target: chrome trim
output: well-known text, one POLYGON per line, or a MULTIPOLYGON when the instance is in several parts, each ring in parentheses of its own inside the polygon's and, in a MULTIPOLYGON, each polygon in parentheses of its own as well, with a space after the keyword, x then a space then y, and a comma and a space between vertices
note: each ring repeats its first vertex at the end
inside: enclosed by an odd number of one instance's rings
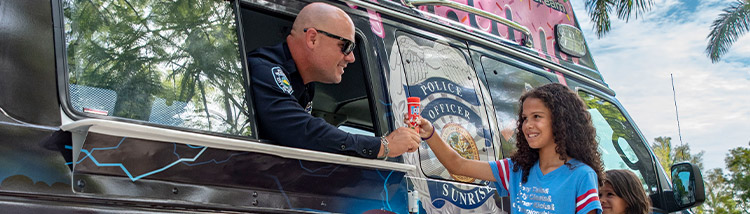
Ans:
POLYGON ((60 130, 56 127, 48 126, 34 124, 25 122, 21 120, 15 118, 11 116, 1 107, 0 108, 0 113, 6 117, 17 123, 11 123, 3 121, 0 121, 0 124, 27 127, 55 131, 60 130))
POLYGON ((341 0, 347 3, 367 8, 372 9, 378 12, 427 27, 438 29, 454 36, 465 38, 482 45, 501 51, 528 61, 562 73, 583 82, 587 83, 604 92, 614 97, 615 92, 607 86, 601 83, 577 73, 569 69, 556 64, 548 60, 544 59, 525 53, 516 50, 511 48, 466 32, 458 31, 449 27, 427 20, 400 12, 380 5, 376 3, 372 3, 366 0, 341 0))
POLYGON ((436 5, 445 6, 460 10, 466 12, 475 14, 493 20, 522 32, 525 37, 521 43, 527 47, 532 48, 533 46, 533 40, 530 31, 525 27, 516 22, 507 19, 492 13, 485 11, 449 0, 405 0, 404 2, 406 6, 416 10, 416 6, 425 5, 436 5))
POLYGON ((416 172, 416 166, 401 163, 367 159, 363 158, 296 148, 261 143, 254 141, 236 139, 197 133, 176 130, 109 120, 97 119, 85 119, 62 125, 60 128, 65 131, 69 131, 74 134, 73 145, 74 150, 73 157, 77 157, 81 150, 86 133, 91 132, 115 136, 137 138, 156 141, 171 142, 182 144, 237 151, 247 151, 273 155, 285 158, 320 162, 397 171, 406 172, 416 172), (79 135, 79 139, 75 138, 79 135))
POLYGON ((57 131, 60 129, 56 127, 43 126, 41 125, 27 124, 9 123, 11 122, 0 121, 0 125, 14 126, 21 127, 30 128, 34 128, 44 130, 53 131, 57 131))

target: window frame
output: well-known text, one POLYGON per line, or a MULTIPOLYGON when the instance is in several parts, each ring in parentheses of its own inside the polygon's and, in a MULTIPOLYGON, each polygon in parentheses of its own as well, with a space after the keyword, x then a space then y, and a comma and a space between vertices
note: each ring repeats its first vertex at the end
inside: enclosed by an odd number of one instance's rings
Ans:
MULTIPOLYGON (((644 189, 649 196, 660 195, 664 191, 662 185, 662 176, 664 173, 663 171, 659 170, 660 164, 657 165, 658 161, 648 142, 643 136, 640 130, 634 122, 628 113, 624 109, 619 102, 612 99, 608 96, 604 96, 596 91, 582 86, 578 86, 573 88, 577 95, 579 92, 583 92, 593 96, 601 100, 611 103, 627 121, 627 122, 633 130, 636 135, 636 137, 642 141, 641 143, 645 148, 648 153, 649 158, 650 162, 649 170, 653 172, 654 186, 657 189, 655 190, 644 189)), ((642 175, 638 178, 645 180, 645 179, 642 175)), ((655 207, 657 205, 653 204, 651 205, 655 207)), ((587 109, 590 107, 586 104, 587 109)), ((634 169, 626 169, 632 171, 634 169)), ((605 171, 607 168, 605 165, 605 171)), ((635 151, 632 152, 636 153, 635 151)))
POLYGON ((251 129, 251 135, 245 136, 198 129, 160 124, 147 121, 113 116, 107 116, 81 112, 73 108, 69 86, 69 75, 67 45, 65 31, 65 22, 63 14, 63 0, 51 0, 52 8, 54 49, 55 61, 55 71, 57 79, 58 98, 60 102, 60 107, 63 124, 86 119, 97 119, 117 121, 160 128, 172 129, 182 131, 245 140, 258 140, 257 128, 257 124, 255 116, 255 110, 250 91, 251 87, 244 46, 243 30, 240 9, 240 0, 232 0, 227 2, 233 11, 233 16, 235 28, 235 35, 237 39, 238 56, 240 59, 240 68, 239 72, 243 73, 243 78, 242 83, 244 88, 245 107, 248 113, 247 118, 250 122, 246 125, 251 129))
MULTIPOLYGON (((378 72, 373 72, 379 68, 374 68, 371 62, 375 57, 370 55, 374 51, 371 46, 367 37, 361 29, 357 28, 355 23, 355 43, 356 45, 352 53, 359 52, 359 57, 355 59, 361 63, 361 70, 363 79, 361 80, 364 84, 364 89, 367 100, 372 126, 368 127, 365 125, 345 121, 337 127, 341 130, 340 127, 344 126, 360 130, 369 132, 377 137, 382 136, 387 133, 385 132, 380 125, 381 121, 379 119, 378 115, 382 115, 385 113, 379 111, 376 106, 378 98, 376 96, 373 85, 374 85, 373 76, 378 74, 378 72)), ((316 98, 320 90, 316 90, 316 98)), ((351 132, 345 131, 348 133, 353 133, 351 132)), ((349 73, 348 71, 343 74, 349 73)), ((350 64, 351 67, 354 64, 350 64)))
MULTIPOLYGON (((548 83, 556 83, 559 81, 553 78, 549 72, 545 72, 542 68, 536 67, 529 65, 522 61, 517 60, 513 61, 510 57, 506 56, 499 57, 495 55, 490 55, 480 51, 478 54, 478 63, 481 67, 483 76, 481 77, 485 83, 488 90, 489 99, 493 102, 490 109, 493 113, 495 117, 494 119, 497 120, 497 110, 492 95, 491 86, 490 86, 487 72, 491 72, 486 69, 483 61, 485 57, 488 60, 493 60, 511 67, 524 71, 529 74, 538 76, 548 81, 548 83)), ((507 157, 502 147, 507 143, 504 139, 497 139, 500 141, 495 144, 497 160, 510 157, 510 151, 507 157)), ((500 130, 500 121, 496 121, 497 125, 495 132, 499 134, 503 130, 500 130)), ((516 116, 518 112, 514 112, 516 116)), ((514 147, 517 145, 510 145, 514 147)), ((519 96, 516 100, 521 97, 519 96)))
MULTIPOLYGON (((61 130, 72 132, 78 140, 74 137, 72 149, 74 154, 81 154, 80 149, 84 142, 85 136, 90 132, 108 135, 122 136, 126 135, 149 141, 167 141, 195 146, 206 146, 211 148, 262 153, 289 159, 310 161, 383 170, 390 170, 408 173, 417 173, 416 167, 399 161, 384 161, 376 159, 368 159, 339 154, 268 144, 257 138, 257 125, 254 106, 248 106, 252 112, 254 138, 245 137, 179 127, 156 124, 138 120, 108 116, 79 114, 72 110, 69 100, 67 60, 64 30, 64 21, 62 15, 62 0, 53 0, 53 14, 56 68, 58 96, 61 102, 60 109, 63 119, 61 130), (136 129, 125 129, 124 127, 136 129)), ((363 67, 365 82, 372 85, 383 84, 382 80, 382 72, 378 72, 382 67, 378 66, 377 62, 379 58, 373 51, 378 44, 370 44, 367 35, 355 27, 356 35, 362 37, 362 44, 357 47, 363 54, 362 60, 366 58, 375 60, 363 60, 363 67)), ((274 15, 285 16, 296 15, 288 11, 293 11, 294 7, 267 8, 240 0, 232 0, 237 30, 244 30, 240 11, 245 7, 266 12, 274 15)), ((384 87, 381 95, 371 88, 367 88, 368 101, 374 115, 373 126, 376 135, 387 132, 380 126, 388 124, 383 124, 383 118, 377 115, 385 115, 385 107, 376 108, 379 99, 387 99, 387 92, 384 87)), ((252 94, 246 62, 246 51, 243 34, 238 34, 238 44, 242 60, 242 68, 247 75, 247 88, 245 94, 252 103, 252 94)), ((356 11, 346 10, 357 24, 357 20, 367 16, 356 11)))

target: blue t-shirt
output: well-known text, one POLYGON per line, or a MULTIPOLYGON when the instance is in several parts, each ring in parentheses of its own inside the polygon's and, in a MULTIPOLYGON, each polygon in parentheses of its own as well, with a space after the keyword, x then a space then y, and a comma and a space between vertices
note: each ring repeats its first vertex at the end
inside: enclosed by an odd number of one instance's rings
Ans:
POLYGON ((602 209, 598 196, 597 174, 589 166, 574 159, 569 159, 568 163, 572 164, 572 169, 566 164, 545 175, 541 174, 538 160, 531 169, 526 184, 522 183, 523 170, 513 171, 513 163, 509 158, 496 161, 489 161, 496 182, 494 183, 500 196, 509 196, 511 204, 511 213, 536 213, 540 214, 555 213, 587 213, 592 210, 597 210, 596 213, 601 213, 602 209))

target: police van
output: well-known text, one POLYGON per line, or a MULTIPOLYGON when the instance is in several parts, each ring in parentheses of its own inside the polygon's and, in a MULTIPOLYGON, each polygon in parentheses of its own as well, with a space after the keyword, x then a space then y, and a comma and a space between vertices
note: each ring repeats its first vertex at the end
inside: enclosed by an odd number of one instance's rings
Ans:
MULTIPOLYGON (((320 212, 349 213, 510 213, 512 208, 507 197, 499 197, 490 182, 449 174, 423 141, 418 151, 384 161, 279 146, 259 137, 245 54, 257 48, 283 42, 296 15, 309 1, 275 0, 0 0, 0 179, 0 206, 3 213, 177 213, 297 213, 320 212)), ((653 213, 683 212, 704 202, 703 180, 697 167, 688 163, 677 164, 665 173, 635 124, 600 75, 585 41, 569 0, 342 0, 329 2, 350 14, 356 29, 356 62, 348 66, 340 85, 317 84, 312 114, 348 132, 381 137, 402 125, 408 97, 421 97, 422 116, 434 123, 440 137, 465 158, 486 161, 507 158, 514 150, 519 95, 531 88, 556 81, 576 91, 589 107, 606 169, 629 169, 639 176, 653 203, 653 213)))

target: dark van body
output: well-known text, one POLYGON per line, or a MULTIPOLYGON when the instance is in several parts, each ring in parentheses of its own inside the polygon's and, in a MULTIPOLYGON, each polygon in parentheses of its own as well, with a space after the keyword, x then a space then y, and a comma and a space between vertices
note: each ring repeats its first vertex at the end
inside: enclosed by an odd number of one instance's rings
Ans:
MULTIPOLYGON (((447 173, 424 143, 417 152, 383 161, 284 147, 258 137, 248 73, 245 64, 246 52, 283 41, 298 10, 310 2, 281 0, 128 0, 124 1, 32 0, 0 0, 0 166, 0 206, 3 213, 173 213, 258 212, 263 213, 326 212, 348 213, 469 212, 492 213, 512 211, 507 198, 498 196, 490 183, 447 173)), ((328 2, 345 10, 353 19, 356 30, 356 62, 348 66, 341 85, 317 85, 312 114, 346 131, 380 137, 400 126, 408 95, 422 98, 422 116, 435 123, 442 138, 466 158, 488 161, 506 158, 513 152, 517 99, 526 89, 552 82, 562 83, 577 91, 591 110, 606 169, 629 169, 639 175, 657 213, 678 212, 703 202, 703 181, 697 168, 685 163, 672 168, 675 180, 669 181, 644 138, 599 74, 580 31, 569 1, 468 0, 446 1, 345 0, 328 2)))

